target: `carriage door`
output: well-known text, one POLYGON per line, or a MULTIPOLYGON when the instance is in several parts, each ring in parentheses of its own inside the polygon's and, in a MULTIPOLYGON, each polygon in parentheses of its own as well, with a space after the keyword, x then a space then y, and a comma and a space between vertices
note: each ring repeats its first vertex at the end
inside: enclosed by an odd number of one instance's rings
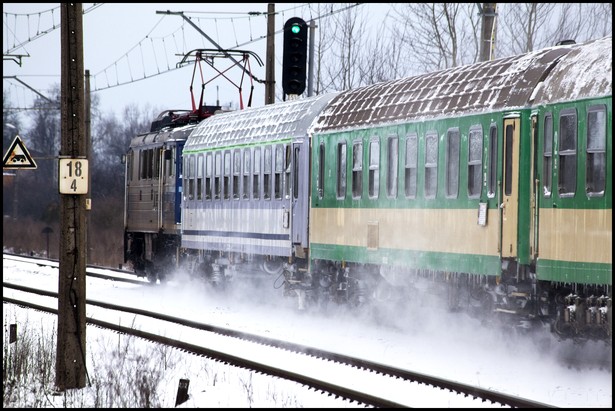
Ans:
POLYGON ((171 177, 175 182, 171 185, 175 188, 173 194, 174 214, 175 224, 181 224, 181 209, 183 177, 182 173, 183 159, 182 153, 185 142, 179 140, 174 148, 174 156, 172 164, 171 162, 172 172, 171 177))
POLYGON ((517 253, 518 218, 519 154, 519 147, 520 133, 519 118, 508 118, 504 120, 504 142, 503 165, 502 210, 502 257, 516 257, 517 253))
POLYGON ((308 179, 309 168, 307 165, 307 157, 308 149, 306 141, 300 140, 292 143, 292 149, 291 196, 291 235, 292 243, 299 245, 305 249, 307 246, 307 231, 308 209, 308 179))

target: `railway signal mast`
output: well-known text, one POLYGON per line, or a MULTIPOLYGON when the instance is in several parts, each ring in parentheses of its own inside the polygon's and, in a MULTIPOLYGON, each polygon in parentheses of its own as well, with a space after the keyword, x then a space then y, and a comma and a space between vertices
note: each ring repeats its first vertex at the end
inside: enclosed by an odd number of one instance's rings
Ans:
POLYGON ((285 22, 284 29, 283 60, 282 87, 285 95, 301 95, 304 91, 306 87, 307 38, 307 25, 305 21, 298 17, 292 17, 285 22))

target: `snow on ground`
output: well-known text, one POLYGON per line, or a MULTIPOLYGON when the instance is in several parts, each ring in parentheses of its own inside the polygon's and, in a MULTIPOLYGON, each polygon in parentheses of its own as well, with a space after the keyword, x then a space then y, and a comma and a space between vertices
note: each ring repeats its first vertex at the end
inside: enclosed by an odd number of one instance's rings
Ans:
MULTIPOLYGON (((320 346, 350 355, 362 356, 374 361, 405 367, 412 370, 528 398, 536 401, 561 407, 612 407, 612 372, 605 370, 576 370, 561 364, 557 359, 573 348, 570 344, 560 344, 544 334, 538 341, 506 331, 487 329, 477 321, 460 314, 445 313, 440 307, 390 307, 388 321, 368 315, 351 315, 344 309, 324 314, 316 312, 296 312, 291 301, 278 299, 272 286, 262 290, 255 284, 247 284, 226 295, 214 293, 200 283, 179 274, 172 282, 157 286, 142 286, 88 279, 87 298, 118 303, 129 303, 140 308, 153 309, 172 315, 180 315, 195 321, 207 322, 313 346, 320 346)), ((210 360, 179 352, 168 353, 173 366, 161 371, 164 390, 160 390, 160 407, 174 406, 179 378, 190 379, 189 398, 184 407, 353 407, 357 405, 340 399, 323 396, 300 385, 221 364, 210 360)), ((118 334, 89 326, 86 332, 89 374, 94 374, 101 369, 110 372, 117 366, 118 358, 110 358, 109 365, 102 364, 113 353, 121 352, 124 342, 118 334)), ((57 290, 57 274, 51 269, 3 260, 3 280, 25 285, 34 282, 51 290, 57 290)), ((52 336, 57 326, 53 316, 29 310, 27 322, 35 329, 52 336)), ((9 321, 23 323, 25 310, 4 303, 4 331, 6 335, 9 321)), ((12 406, 62 406, 63 396, 47 398, 12 406)), ((139 340, 134 346, 134 356, 145 358, 152 345, 139 340)), ((605 349, 597 344, 586 344, 585 354, 605 349)), ((84 407, 94 406, 91 399, 81 398, 84 407)), ((611 346, 606 354, 611 358, 611 346)))

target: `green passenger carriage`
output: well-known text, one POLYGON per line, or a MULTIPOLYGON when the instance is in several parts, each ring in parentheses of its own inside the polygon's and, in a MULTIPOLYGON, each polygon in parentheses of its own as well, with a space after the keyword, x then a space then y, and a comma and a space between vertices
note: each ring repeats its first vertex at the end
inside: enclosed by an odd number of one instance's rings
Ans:
POLYGON ((327 106, 316 123, 312 140, 312 189, 310 223, 311 272, 321 284, 335 284, 333 293, 358 302, 370 297, 391 298, 391 289, 409 289, 418 277, 428 277, 442 284, 450 306, 469 305, 490 313, 516 314, 526 318, 542 318, 554 323, 556 331, 570 335, 592 334, 611 335, 612 236, 611 37, 585 45, 560 46, 516 56, 369 86, 341 93, 327 106))

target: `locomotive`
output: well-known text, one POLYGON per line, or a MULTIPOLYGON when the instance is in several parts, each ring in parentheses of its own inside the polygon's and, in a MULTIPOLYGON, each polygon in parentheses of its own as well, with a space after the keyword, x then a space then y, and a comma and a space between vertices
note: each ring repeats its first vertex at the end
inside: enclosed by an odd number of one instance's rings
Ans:
POLYGON ((453 310, 458 308, 548 325, 559 337, 611 339, 612 326, 612 38, 608 37, 583 44, 566 44, 518 55, 323 95, 213 115, 189 125, 163 128, 132 140, 127 163, 126 259, 151 279, 161 279, 170 267, 185 263, 192 273, 218 285, 261 276, 297 299, 299 306, 345 304, 355 307, 391 300, 404 301, 420 292, 414 285, 427 279, 453 310))
POLYGON ((124 262, 129 262, 137 275, 148 278, 151 282, 164 281, 166 274, 178 260, 176 252, 181 244, 182 162, 182 150, 187 138, 198 122, 220 110, 220 106, 202 106, 197 110, 165 110, 152 123, 149 131, 133 137, 124 159, 125 169, 124 238, 124 262))

